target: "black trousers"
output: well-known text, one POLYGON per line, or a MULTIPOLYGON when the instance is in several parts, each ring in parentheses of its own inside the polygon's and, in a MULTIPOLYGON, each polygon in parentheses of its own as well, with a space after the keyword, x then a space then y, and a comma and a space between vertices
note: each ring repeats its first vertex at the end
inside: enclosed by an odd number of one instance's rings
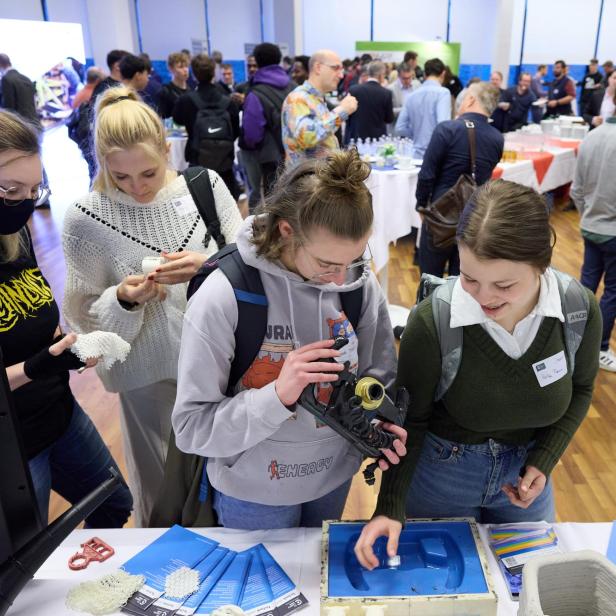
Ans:
POLYGON ((433 244, 431 235, 425 223, 422 224, 418 256, 418 260, 421 273, 428 273, 439 277, 443 277, 446 267, 449 276, 457 276, 460 272, 460 265, 458 249, 456 244, 448 248, 444 249, 436 248, 433 244))

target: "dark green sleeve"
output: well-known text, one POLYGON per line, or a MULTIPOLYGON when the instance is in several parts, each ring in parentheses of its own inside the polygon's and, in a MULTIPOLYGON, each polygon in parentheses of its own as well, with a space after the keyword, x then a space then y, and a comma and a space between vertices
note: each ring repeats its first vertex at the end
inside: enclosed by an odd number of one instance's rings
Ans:
POLYGON ((388 471, 384 471, 376 509, 374 515, 382 515, 404 522, 406 497, 413 473, 417 463, 434 405, 434 396, 441 372, 441 363, 440 348, 432 314, 431 301, 429 297, 422 302, 410 316, 404 332, 400 348, 397 377, 397 385, 406 387, 409 392, 411 401, 404 426, 408 433, 407 445, 407 453, 398 465, 392 465, 388 471))
POLYGON ((592 397, 594 385, 594 381, 598 371, 598 364, 602 331, 602 319, 595 295, 588 291, 590 302, 588 320, 585 327, 584 336, 576 355, 573 377, 573 390, 570 403, 564 415, 554 424, 538 431, 535 445, 527 457, 526 465, 536 467, 548 477, 563 454, 588 411, 592 397))

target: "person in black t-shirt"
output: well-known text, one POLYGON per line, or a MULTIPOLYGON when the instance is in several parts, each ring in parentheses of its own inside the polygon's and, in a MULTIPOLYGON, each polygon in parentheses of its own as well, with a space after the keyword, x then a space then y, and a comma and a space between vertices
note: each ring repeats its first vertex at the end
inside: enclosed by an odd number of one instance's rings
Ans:
MULTIPOLYGON (((41 187, 42 172, 37 131, 16 115, 0 110, 0 346, 17 413, 19 426, 42 519, 46 524, 50 490, 54 490, 72 504, 82 499, 109 477, 109 466, 118 467, 93 424, 74 398, 69 386, 69 370, 95 365, 96 359, 83 364, 69 349, 77 338, 73 333, 63 337, 59 327, 59 311, 51 290, 38 266, 26 224, 37 202, 45 197, 46 189, 41 187)), ((127 487, 123 484, 96 510, 86 519, 86 526, 98 528, 121 527, 128 519, 132 506, 132 497, 127 487)))
POLYGON ((189 91, 187 83, 189 76, 189 59, 187 55, 182 52, 174 52, 169 55, 167 60, 168 68, 172 76, 172 80, 162 86, 158 100, 158 107, 159 115, 163 118, 167 118, 172 116, 175 104, 181 95, 189 91))

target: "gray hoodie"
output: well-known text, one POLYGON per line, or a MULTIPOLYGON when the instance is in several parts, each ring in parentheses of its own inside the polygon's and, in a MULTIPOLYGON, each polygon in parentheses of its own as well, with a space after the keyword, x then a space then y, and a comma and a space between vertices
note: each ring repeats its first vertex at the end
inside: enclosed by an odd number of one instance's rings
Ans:
POLYGON ((269 305, 266 336, 257 358, 239 383, 233 398, 225 395, 234 349, 234 332, 238 317, 237 303, 230 283, 219 269, 211 274, 190 301, 184 319, 178 374, 177 396, 172 418, 178 449, 208 458, 207 472, 212 486, 226 495, 256 503, 275 505, 293 505, 314 500, 332 491, 351 477, 359 468, 362 457, 349 443, 327 426, 319 424, 313 415, 298 405, 293 413, 281 403, 275 391, 275 382, 287 354, 303 345, 340 335, 350 338, 341 360, 350 360, 352 366, 360 375, 370 374, 390 388, 395 378, 395 349, 386 300, 374 274, 366 266, 343 286, 307 282, 281 265, 258 257, 251 241, 253 216, 244 221, 237 238, 239 252, 246 263, 259 269, 269 305), (341 309, 340 291, 349 291, 363 286, 364 292, 358 331, 354 331, 341 309))

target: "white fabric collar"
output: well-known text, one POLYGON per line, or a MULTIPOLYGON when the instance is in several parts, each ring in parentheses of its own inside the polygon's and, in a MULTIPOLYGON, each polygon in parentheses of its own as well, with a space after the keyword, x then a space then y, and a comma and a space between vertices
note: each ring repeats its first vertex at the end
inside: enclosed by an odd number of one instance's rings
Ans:
MULTIPOLYGON (((483 312, 479 303, 468 293, 463 289, 459 277, 454 286, 452 295, 450 323, 451 328, 485 323, 495 325, 499 325, 483 312)), ((536 317, 546 317, 557 318, 563 323, 564 319, 557 279, 551 268, 547 268, 540 278, 540 292, 538 302, 531 312, 522 321, 536 317)))

